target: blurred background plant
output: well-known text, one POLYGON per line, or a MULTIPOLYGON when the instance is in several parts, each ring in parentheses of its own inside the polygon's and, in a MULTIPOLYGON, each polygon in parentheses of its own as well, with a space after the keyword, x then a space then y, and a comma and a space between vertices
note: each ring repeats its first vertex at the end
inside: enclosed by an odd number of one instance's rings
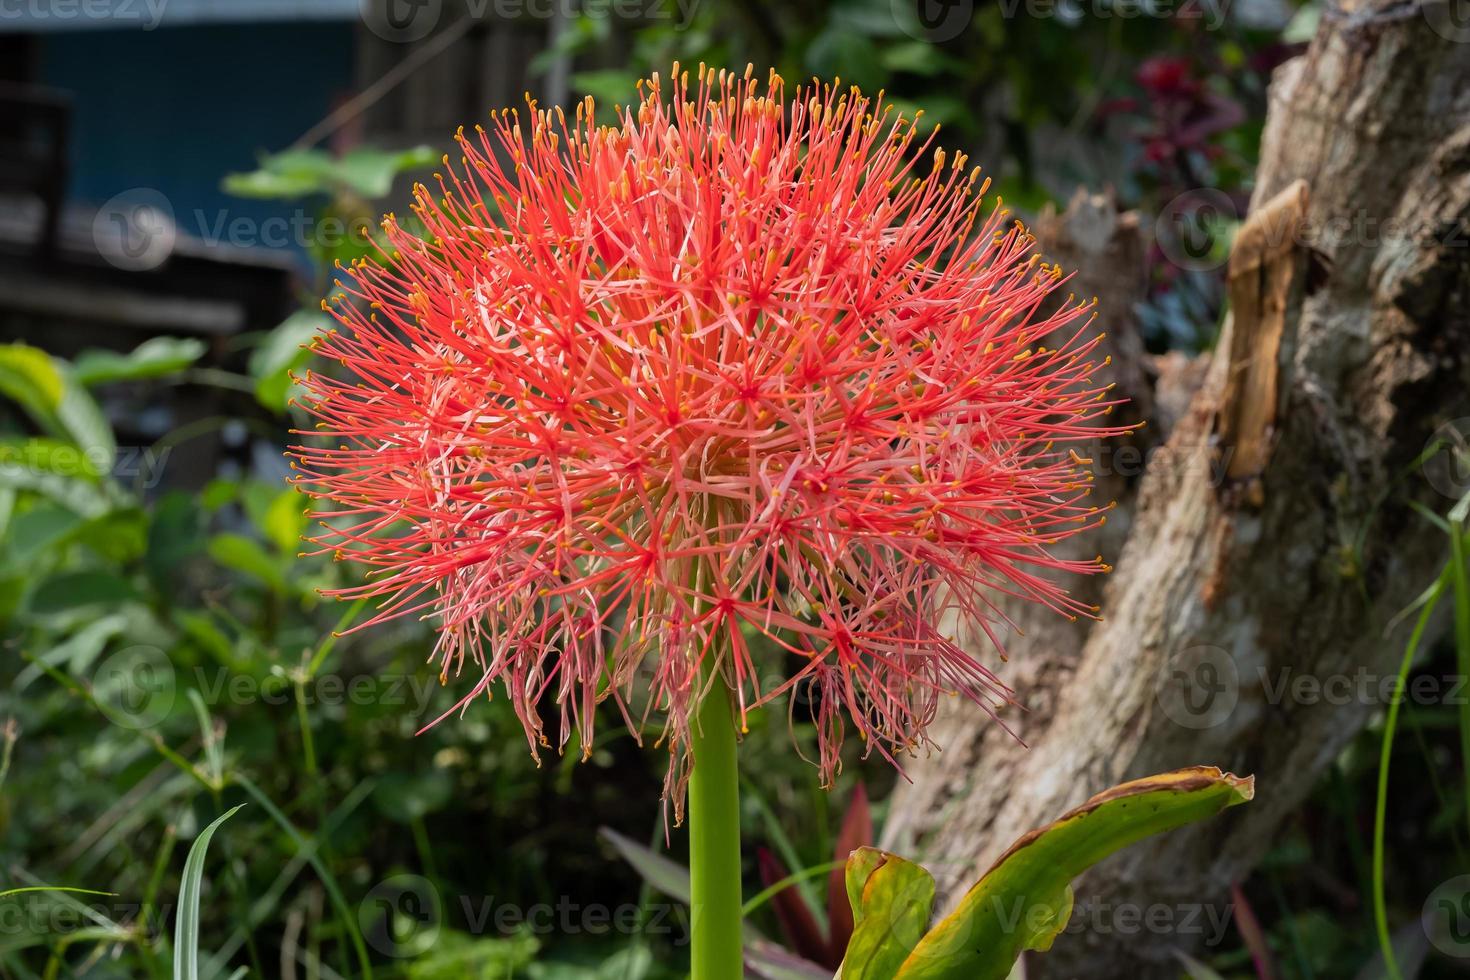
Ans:
MULTIPOLYGON (((109 897, 44 890, 0 897, 0 976, 170 976, 185 855, 204 829, 242 803, 201 854, 200 975, 605 978, 679 977, 686 961, 686 915, 666 877, 684 859, 657 809, 659 760, 608 719, 585 767, 577 749, 538 769, 509 705, 498 700, 419 732, 456 703, 425 663, 433 638, 415 621, 338 637, 367 611, 318 597, 351 573, 324 557, 297 557, 306 504, 288 485, 281 450, 305 420, 289 401, 336 268, 371 249, 377 213, 405 201, 408 181, 428 177, 454 129, 531 90, 547 103, 592 93, 607 108, 627 98, 638 75, 684 61, 842 77, 941 127, 945 146, 970 150, 1008 204, 1031 215, 1083 188, 1104 189, 1154 225, 1147 301, 1135 312, 1152 352, 1208 349, 1219 327, 1222 261, 1251 187, 1270 71, 1309 36, 1317 7, 1278 0, 1142 5, 1116 0, 958 2, 658 0, 636 3, 238 4, 175 0, 161 7, 101 5, 80 25, 41 5, 0 27, 0 454, 0 614, 5 646, 0 769, 0 890, 61 885, 116 893, 109 897)), ((1412 923, 1453 853, 1464 867, 1460 712, 1446 699, 1402 706, 1395 740, 1372 728, 1343 756, 1256 876, 1238 891, 1228 931, 1193 976, 1388 977, 1374 929, 1374 801, 1382 755, 1394 765, 1393 819, 1380 826, 1395 872, 1384 893, 1385 919, 1412 923)), ((833 794, 786 748, 787 711, 757 714, 744 752, 747 889, 772 976, 815 976, 776 946, 828 965, 845 924, 827 878, 835 852, 871 837, 894 777, 852 755, 833 794)), ((1420 929, 1397 934, 1403 975, 1451 975, 1420 929)), ((1450 643, 1406 659, 1407 683, 1465 673, 1450 643)), ((812 744, 804 693, 790 711, 799 741, 812 744)))

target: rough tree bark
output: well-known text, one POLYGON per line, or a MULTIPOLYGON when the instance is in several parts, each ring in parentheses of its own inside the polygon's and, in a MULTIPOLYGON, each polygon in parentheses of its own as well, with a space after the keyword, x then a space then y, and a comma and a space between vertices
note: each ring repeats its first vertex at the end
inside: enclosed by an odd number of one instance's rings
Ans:
MULTIPOLYGON (((1208 367, 1174 362, 1143 407, 1167 420, 1202 374, 1185 410, 1136 482, 1115 452, 1096 479, 1117 497, 1126 540, 1101 542, 1118 567, 1102 592, 1103 622, 1074 624, 1022 611, 1025 636, 1011 637, 1006 673, 1029 710, 1006 720, 1030 748, 958 706, 943 717, 935 738, 946 750, 915 766, 894 798, 884 844, 933 867, 950 902, 1016 837, 1116 782, 1189 764, 1213 764, 1259 778, 1255 803, 1121 853, 1077 884, 1077 928, 1031 964, 1031 977, 1177 976, 1174 951, 1198 946, 1209 931, 1189 910, 1228 911, 1228 885, 1242 880, 1345 743, 1379 708, 1376 686, 1344 705, 1282 692, 1282 679, 1389 675, 1402 649, 1402 634, 1385 635, 1386 623, 1434 577, 1445 556, 1444 537, 1406 505, 1413 497, 1443 513, 1450 501, 1411 467, 1441 423, 1470 413, 1470 31, 1460 30, 1440 1, 1372 0, 1326 12, 1308 52, 1280 68, 1275 79, 1252 207, 1233 252, 1229 274, 1232 315, 1208 367), (1124 906, 1162 910, 1154 923, 1126 927, 1115 911, 1124 906)), ((1085 199, 1038 229, 1050 254, 1092 278, 1117 332, 1126 312, 1138 233, 1132 219, 1119 219, 1106 236, 1069 231, 1089 208, 1085 199)), ((1117 379, 1123 391, 1148 397, 1150 377, 1123 364, 1117 379)))

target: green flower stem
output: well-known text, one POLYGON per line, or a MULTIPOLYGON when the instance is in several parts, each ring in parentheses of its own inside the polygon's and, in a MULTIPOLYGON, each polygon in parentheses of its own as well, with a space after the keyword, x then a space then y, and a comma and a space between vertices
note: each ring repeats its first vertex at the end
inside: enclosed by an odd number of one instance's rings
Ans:
POLYGON ((729 693, 718 679, 702 701, 691 738, 693 765, 688 788, 688 807, 692 909, 692 980, 739 980, 743 977, 741 932, 742 920, 741 868, 736 733, 729 693))

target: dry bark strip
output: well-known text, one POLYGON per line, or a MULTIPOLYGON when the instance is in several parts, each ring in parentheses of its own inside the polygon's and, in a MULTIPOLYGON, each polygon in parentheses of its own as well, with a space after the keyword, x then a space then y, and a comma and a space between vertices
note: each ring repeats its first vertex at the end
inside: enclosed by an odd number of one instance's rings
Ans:
MULTIPOLYGON (((1406 505, 1411 497, 1443 513, 1451 500, 1411 466, 1441 423, 1470 416, 1470 41, 1439 2, 1374 0, 1329 11, 1307 52, 1277 71, 1254 198, 1232 262, 1230 292, 1235 309, 1200 386, 1160 452, 1153 453, 1135 498, 1120 488, 1126 538, 1102 600, 1106 620, 1080 626, 1023 612, 1005 675, 1032 710, 1010 720, 1029 750, 971 712, 949 710, 935 735, 946 751, 912 767, 891 808, 884 846, 918 856, 934 869, 950 900, 1016 838, 1116 782, 1184 766, 1206 763, 1258 778, 1255 803, 1121 853, 1077 884, 1077 927, 1031 964, 1031 977, 1177 977, 1174 950, 1196 951, 1211 935, 1208 914, 1228 914, 1229 886, 1245 877, 1345 743, 1380 707, 1377 684, 1347 699, 1297 696, 1292 681, 1388 676, 1402 648, 1402 632, 1385 636, 1385 623, 1432 579, 1445 555, 1443 537, 1406 505)), ((1178 402, 1178 379, 1154 389, 1159 407, 1178 402)))

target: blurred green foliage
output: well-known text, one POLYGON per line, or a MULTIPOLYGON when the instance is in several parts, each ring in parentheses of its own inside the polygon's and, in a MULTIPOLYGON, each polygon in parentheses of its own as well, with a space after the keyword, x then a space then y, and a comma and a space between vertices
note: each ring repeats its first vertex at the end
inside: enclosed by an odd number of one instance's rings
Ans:
MULTIPOLYGON (((1149 223, 1183 198, 1186 219, 1195 220, 1190 196, 1204 189, 1223 192, 1236 215, 1244 214, 1255 166, 1270 72, 1305 36, 1292 17, 1316 10, 1311 0, 1258 0, 1249 7, 1223 0, 830 0, 793 5, 762 0, 740 3, 657 0, 638 21, 613 17, 598 3, 576 15, 532 64, 532 72, 549 73, 560 58, 571 59, 571 89, 594 97, 604 110, 630 101, 637 79, 655 71, 667 73, 674 61, 690 71, 700 62, 741 72, 750 63, 760 79, 772 67, 790 83, 814 78, 857 85, 912 118, 921 109, 920 128, 940 126, 939 145, 965 151, 992 181, 991 193, 1027 218, 1049 206, 1063 207, 1077 188, 1111 192, 1121 208, 1138 208, 1149 223)), ((1223 303, 1219 262, 1204 270, 1185 268, 1167 258, 1173 227, 1159 226, 1160 242, 1149 255, 1150 294, 1137 319, 1151 349, 1203 349, 1213 341, 1223 303)), ((1206 214, 1211 226, 1184 232, 1212 239, 1221 255, 1235 224, 1206 214)))
MULTIPOLYGON (((241 376, 207 367, 199 342, 160 336, 129 352, 89 351, 69 363, 29 345, 0 346, 0 625, 6 649, 0 720, 0 890, 46 884, 108 890, 116 898, 41 891, 0 898, 0 976, 168 977, 186 853, 205 827, 238 804, 249 804, 218 830, 202 867, 201 976, 286 976, 367 975, 435 979, 648 980, 682 975, 684 909, 653 892, 595 836, 600 824, 662 849, 658 752, 641 748, 607 716, 587 766, 576 766, 577 748, 538 767, 504 698, 417 732, 456 704, 460 687, 437 684, 429 624, 407 620, 335 637, 370 612, 319 595, 360 581, 326 556, 297 557, 307 503, 276 474, 254 470, 171 491, 153 484, 181 443, 120 447, 97 399, 112 386, 220 382, 250 399, 235 410, 280 445, 308 421, 291 407, 292 375, 311 365, 303 344, 328 322, 318 307, 340 264, 369 253, 382 199, 401 175, 434 164, 438 151, 287 151, 225 181, 232 194, 298 200, 348 233, 310 244, 317 274, 303 289, 302 310, 252 341, 241 376), (557 904, 633 911, 632 927, 555 924, 557 904), (554 913, 552 929, 527 920, 540 905, 554 913)), ((957 2, 958 31, 897 0, 663 3, 640 23, 581 13, 533 66, 544 72, 560 54, 574 58, 573 88, 609 104, 628 100, 635 78, 673 62, 773 66, 789 78, 839 75, 944 128, 943 143, 972 151, 1008 202, 1030 211, 1065 199, 1073 186, 1107 187, 1149 216, 1191 188, 1221 188, 1242 204, 1253 172, 1269 70, 1300 35, 1244 26, 1210 3, 1127 17, 1119 3, 957 2)), ((1373 958, 1368 822, 1381 729, 1355 740, 1243 893, 1262 921, 1282 979, 1350 976, 1373 958)), ((851 782, 861 776, 881 802, 893 773, 849 759, 844 783, 829 795, 791 748, 785 711, 754 715, 744 751, 743 827, 793 870, 828 862, 851 782)), ((1414 916, 1417 884, 1443 878, 1445 852, 1463 855, 1464 804, 1445 785, 1459 739, 1452 706, 1407 704, 1404 736, 1391 746, 1397 772, 1434 775, 1395 800, 1387 851, 1397 863, 1388 898, 1397 922, 1414 916)), ((1215 276, 1186 274, 1153 256, 1154 294, 1138 316, 1156 347, 1207 345, 1220 304, 1215 276)), ((1254 973, 1243 937, 1233 930, 1209 964, 1232 978, 1254 973)), ((1444 647, 1414 670, 1443 672, 1454 651, 1444 647)), ((811 754, 811 732, 797 715, 797 742, 811 754)), ((818 883, 798 883, 818 910, 818 883)), ((769 908, 755 922, 774 935, 769 908)))
MULTIPOLYGON (((373 937, 372 889, 398 873, 424 874, 443 903, 445 941, 400 963, 389 954, 383 974, 447 976, 451 962, 482 965, 460 975, 506 976, 502 962, 538 967, 526 977, 602 976, 552 970, 563 954, 577 958, 577 943, 549 958, 530 935, 468 934, 476 903, 637 903, 637 880, 600 852, 589 813, 645 838, 658 822, 656 758, 611 733, 583 770, 564 761, 539 770, 507 703, 482 703, 417 737, 418 728, 452 708, 458 696, 424 662, 434 640, 426 624, 403 622, 337 638, 333 632, 365 616, 360 605, 325 601, 317 591, 352 583, 351 571, 323 557, 297 557, 306 501, 292 488, 256 479, 216 479, 200 492, 137 493, 108 474, 111 432, 77 370, 33 347, 0 347, 5 391, 46 435, 17 438, 0 474, 0 612, 8 649, 4 701, 7 765, 0 808, 6 886, 102 882, 119 897, 84 901, 60 893, 12 896, 0 936, 0 965, 17 977, 69 969, 103 949, 116 958, 102 975, 165 976, 170 958, 168 921, 184 844, 226 808, 264 796, 277 811, 250 805, 216 835, 201 916, 204 953, 274 976, 288 933, 300 957, 350 955, 352 933, 373 937), (322 895, 336 886, 351 914, 335 916, 322 895), (93 920, 102 934, 83 942, 72 921, 93 920)), ((145 362, 166 348, 179 368, 188 346, 153 344, 127 362, 145 362)), ((651 950, 644 950, 642 977, 663 976, 651 950)), ((367 955, 383 962, 382 940, 367 955)), ((640 938, 614 934, 615 947, 640 938)))
MULTIPOLYGON (((539 767, 507 701, 481 702, 420 734, 418 729, 453 709, 464 685, 441 686, 427 659, 434 643, 430 625, 413 620, 337 635, 368 616, 364 603, 338 603, 319 593, 359 582, 355 570, 321 555, 298 556, 307 500, 272 477, 217 477, 201 488, 167 490, 154 485, 168 467, 168 445, 118 447, 96 399, 108 386, 159 383, 198 369, 199 345, 160 337, 127 354, 88 351, 72 365, 29 345, 0 346, 0 392, 11 415, 0 466, 0 620, 7 649, 0 803, 1 887, 104 884, 110 899, 37 891, 0 899, 0 971, 13 976, 166 976, 183 853, 206 825, 240 802, 252 804, 219 830, 205 871, 199 918, 202 977, 223 976, 242 964, 261 976, 279 975, 282 955, 308 970, 319 959, 344 975, 517 977, 570 980, 677 977, 684 955, 686 913, 646 891, 595 837, 603 824, 645 840, 661 836, 660 753, 639 748, 612 711, 585 767, 576 749, 539 767), (402 904, 394 883, 407 875, 426 899, 402 904), (111 472, 123 455, 144 461, 132 480, 111 472)), ((746 797, 746 825, 776 835, 794 867, 818 863, 830 854, 826 798, 814 771, 791 752, 784 711, 756 716, 748 742, 761 775, 746 797)), ((250 361, 257 393, 306 335, 294 320, 262 339, 250 361)))

